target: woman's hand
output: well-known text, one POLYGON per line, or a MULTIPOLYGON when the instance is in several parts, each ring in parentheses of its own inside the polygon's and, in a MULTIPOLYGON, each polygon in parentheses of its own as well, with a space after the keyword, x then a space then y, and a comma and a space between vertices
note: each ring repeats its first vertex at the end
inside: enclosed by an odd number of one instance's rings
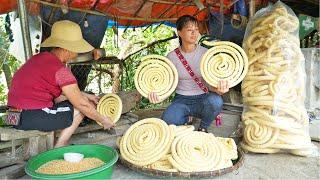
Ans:
POLYGON ((96 105, 97 105, 100 99, 101 98, 93 94, 84 93, 83 91, 83 95, 88 98, 88 100, 92 102, 96 105))
POLYGON ((63 94, 64 94, 76 109, 77 109, 86 116, 96 121, 101 123, 105 129, 108 129, 114 126, 114 124, 110 119, 109 117, 106 117, 102 115, 97 111, 95 106, 93 105, 98 102, 99 97, 97 97, 94 95, 89 94, 81 92, 77 84, 71 84, 62 87, 63 94))
POLYGON ((222 95, 229 91, 229 82, 225 80, 220 80, 217 87, 215 88, 216 87, 211 87, 210 90, 211 91, 215 92, 220 95, 222 95))
POLYGON ((66 100, 68 100, 67 97, 61 94, 60 96, 54 99, 54 103, 56 104, 66 100))
POLYGON ((100 59, 103 55, 102 51, 104 50, 101 49, 94 49, 92 52, 94 60, 96 60, 100 59))
POLYGON ((151 103, 155 104, 159 102, 160 102, 159 96, 154 92, 152 92, 148 94, 148 98, 151 103))
POLYGON ((229 91, 229 82, 225 80, 220 80, 218 84, 218 88, 217 86, 218 92, 219 92, 223 94, 229 91))
POLYGON ((104 128, 105 129, 109 129, 115 126, 115 125, 111 120, 109 117, 104 116, 101 123, 102 123, 102 124, 104 128))

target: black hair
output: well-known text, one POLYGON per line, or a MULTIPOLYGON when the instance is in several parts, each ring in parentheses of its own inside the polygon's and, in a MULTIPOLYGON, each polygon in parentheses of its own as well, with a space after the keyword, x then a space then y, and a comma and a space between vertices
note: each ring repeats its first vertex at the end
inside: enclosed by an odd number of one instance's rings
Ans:
MULTIPOLYGON (((195 17, 188 15, 184 15, 180 17, 179 17, 177 21, 176 22, 176 27, 178 31, 182 30, 189 22, 196 24, 198 27, 198 21, 195 17)), ((180 45, 182 45, 182 41, 180 35, 179 37, 179 41, 180 45)))

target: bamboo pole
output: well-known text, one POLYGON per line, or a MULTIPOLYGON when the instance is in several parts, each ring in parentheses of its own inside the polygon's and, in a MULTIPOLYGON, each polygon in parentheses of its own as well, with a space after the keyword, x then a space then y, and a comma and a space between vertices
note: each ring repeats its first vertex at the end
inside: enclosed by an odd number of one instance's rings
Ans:
POLYGON ((27 13, 26 4, 25 0, 18 0, 18 9, 20 22, 22 35, 24 48, 25 57, 25 61, 27 61, 30 57, 31 59, 32 54, 32 50, 30 34, 29 26, 28 21, 28 17, 27 13))
POLYGON ((162 40, 155 41, 143 47, 135 52, 130 54, 123 59, 123 61, 125 61, 131 57, 132 56, 140 52, 145 49, 153 46, 159 43, 165 42, 173 39, 177 38, 176 34, 174 33, 173 32, 173 36, 165 39, 160 39, 162 40))
POLYGON ((164 4, 174 4, 179 5, 192 6, 196 6, 195 3, 191 2, 180 2, 176 3, 171 1, 155 0, 149 0, 149 2, 159 3, 164 4))
POLYGON ((250 0, 249 11, 249 19, 253 17, 255 13, 256 9, 255 0, 250 0))

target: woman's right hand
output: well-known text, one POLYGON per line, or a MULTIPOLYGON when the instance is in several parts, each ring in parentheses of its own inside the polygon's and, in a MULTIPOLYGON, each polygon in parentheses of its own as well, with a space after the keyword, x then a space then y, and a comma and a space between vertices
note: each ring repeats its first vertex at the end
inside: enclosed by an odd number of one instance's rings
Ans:
POLYGON ((152 92, 148 94, 148 98, 151 103, 155 104, 159 102, 160 102, 159 96, 154 92, 152 92))
POLYGON ((104 116, 101 123, 102 123, 102 124, 104 128, 105 129, 109 129, 115 126, 115 125, 111 120, 109 117, 104 116))

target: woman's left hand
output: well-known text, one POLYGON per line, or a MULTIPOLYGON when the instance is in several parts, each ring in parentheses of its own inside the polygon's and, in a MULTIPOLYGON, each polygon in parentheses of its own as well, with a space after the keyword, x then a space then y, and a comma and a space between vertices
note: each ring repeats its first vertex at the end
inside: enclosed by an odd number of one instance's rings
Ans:
POLYGON ((217 90, 219 90, 217 91, 223 94, 229 91, 229 82, 226 80, 220 80, 218 84, 217 90))
POLYGON ((66 100, 68 100, 67 97, 61 94, 60 96, 54 99, 54 103, 56 104, 66 100))
POLYGON ((97 96, 93 94, 83 93, 89 100, 90 101, 94 103, 96 106, 98 104, 100 97, 97 96))
POLYGON ((226 80, 220 80, 217 87, 215 87, 217 88, 213 87, 209 90, 213 90, 211 91, 218 93, 216 94, 222 95, 229 91, 229 82, 226 80))
POLYGON ((103 55, 101 51, 101 49, 95 49, 92 51, 94 60, 96 60, 100 59, 103 55))

